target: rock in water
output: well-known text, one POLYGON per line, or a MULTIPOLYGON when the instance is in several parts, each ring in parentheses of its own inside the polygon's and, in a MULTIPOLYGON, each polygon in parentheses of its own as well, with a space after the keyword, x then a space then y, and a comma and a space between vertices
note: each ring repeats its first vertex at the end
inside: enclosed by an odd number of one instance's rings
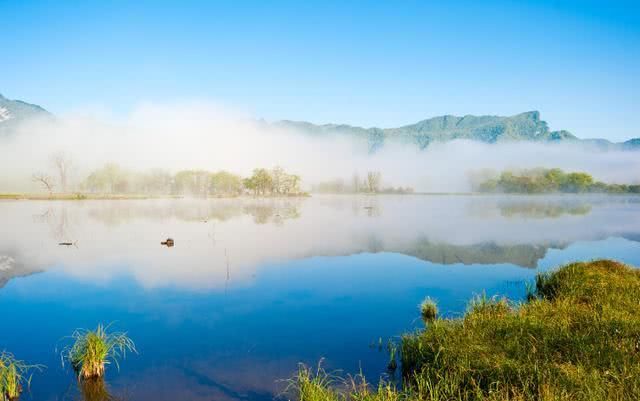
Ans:
POLYGON ((164 245, 168 247, 173 247, 174 245, 174 240, 171 238, 167 238, 165 241, 161 242, 161 245, 164 245))

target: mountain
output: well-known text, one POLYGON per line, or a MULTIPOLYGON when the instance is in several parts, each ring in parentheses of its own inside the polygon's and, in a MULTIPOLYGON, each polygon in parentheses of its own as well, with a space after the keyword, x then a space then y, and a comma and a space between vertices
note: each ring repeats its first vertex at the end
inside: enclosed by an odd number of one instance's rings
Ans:
POLYGON ((17 100, 8 99, 0 94, 0 135, 10 133, 21 123, 30 120, 44 118, 52 118, 53 115, 41 107, 36 105, 17 100))
POLYGON ((624 149, 633 150, 640 150, 640 138, 634 138, 624 142, 621 144, 624 149))
POLYGON ((498 116, 477 116, 467 115, 462 117, 449 115, 422 120, 417 123, 396 128, 365 128, 347 125, 328 124, 318 125, 307 122, 285 120, 274 123, 273 126, 307 133, 311 135, 322 135, 333 134, 348 135, 366 140, 369 144, 370 150, 374 151, 388 142, 404 143, 413 144, 423 149, 433 143, 450 141, 458 139, 472 140, 491 143, 522 141, 554 143, 559 142, 580 142, 600 148, 640 149, 640 137, 620 144, 612 143, 603 139, 582 140, 565 130, 551 131, 546 122, 540 119, 540 113, 536 111, 531 111, 508 117, 498 116))
MULTIPOLYGON (((562 142, 570 142, 581 143, 602 150, 620 149, 625 150, 640 150, 640 138, 634 138, 622 143, 614 143, 604 139, 580 139, 565 130, 551 131, 545 121, 540 119, 539 111, 530 111, 511 116, 459 116, 447 115, 423 120, 416 123, 395 128, 366 128, 342 124, 329 124, 317 125, 309 122, 284 120, 272 123, 260 122, 265 128, 281 128, 313 136, 336 135, 347 135, 366 141, 372 152, 389 143, 405 143, 424 149, 432 143, 446 142, 458 139, 472 140, 488 143, 497 143, 521 141, 553 143, 562 142)), ((12 133, 20 123, 28 120, 43 118, 52 119, 53 115, 40 106, 17 100, 10 100, 0 94, 0 135, 12 133)))

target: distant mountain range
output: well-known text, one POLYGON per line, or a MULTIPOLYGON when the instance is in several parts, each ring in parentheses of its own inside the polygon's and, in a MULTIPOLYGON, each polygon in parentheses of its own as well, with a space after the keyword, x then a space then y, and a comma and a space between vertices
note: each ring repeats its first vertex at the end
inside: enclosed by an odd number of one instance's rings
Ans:
MULTIPOLYGON (((531 111, 508 117, 498 116, 477 116, 467 115, 462 117, 449 115, 431 118, 397 128, 366 128, 341 124, 328 124, 318 125, 307 122, 284 120, 272 123, 261 122, 270 128, 282 128, 313 136, 334 135, 346 135, 361 139, 367 142, 372 152, 389 143, 405 143, 424 149, 433 143, 444 142, 460 139, 472 140, 487 143, 495 143, 521 141, 550 143, 565 142, 583 143, 604 150, 614 149, 633 150, 640 150, 640 137, 619 143, 614 143, 604 139, 580 139, 565 130, 551 131, 545 121, 540 119, 539 111, 531 111)), ((20 122, 36 118, 52 118, 53 115, 40 106, 17 100, 10 100, 0 95, 0 134, 10 134, 20 122)))
POLYGON ((588 144, 601 149, 640 149, 640 138, 636 138, 620 143, 614 143, 604 139, 580 139, 565 130, 551 131, 546 122, 540 119, 540 113, 536 111, 531 111, 508 117, 496 116, 475 116, 469 115, 462 117, 449 115, 427 119, 413 124, 395 128, 364 128, 355 126, 330 124, 318 125, 306 122, 283 120, 273 124, 279 127, 307 133, 311 135, 344 134, 364 139, 369 143, 370 149, 374 151, 388 142, 415 144, 422 150, 433 143, 463 139, 491 143, 522 141, 551 143, 564 142, 572 142, 588 144))
POLYGON ((5 134, 10 134, 17 126, 23 122, 34 119, 48 118, 52 118, 53 115, 40 106, 28 103, 18 100, 11 100, 6 98, 0 94, 0 135, 5 134))

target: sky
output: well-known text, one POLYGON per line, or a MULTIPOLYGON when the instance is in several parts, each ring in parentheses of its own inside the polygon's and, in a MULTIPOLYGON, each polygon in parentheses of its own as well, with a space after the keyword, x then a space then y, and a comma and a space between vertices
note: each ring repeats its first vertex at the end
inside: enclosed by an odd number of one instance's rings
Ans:
POLYGON ((640 1, 400 1, 378 2, 338 1, 233 1, 225 2, 203 1, 22 1, 0 0, 0 93, 9 98, 36 103, 57 114, 97 112, 120 116, 147 102, 213 101, 259 118, 305 120, 317 123, 345 123, 362 126, 394 127, 445 114, 461 115, 472 114, 510 115, 537 109, 553 129, 567 129, 581 138, 600 137, 616 141, 640 136, 636 119, 640 112, 640 1))

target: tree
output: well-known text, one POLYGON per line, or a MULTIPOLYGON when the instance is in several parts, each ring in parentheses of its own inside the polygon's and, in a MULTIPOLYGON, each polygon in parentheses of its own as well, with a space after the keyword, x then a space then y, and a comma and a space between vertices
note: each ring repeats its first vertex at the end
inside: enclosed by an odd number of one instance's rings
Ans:
POLYGON ((257 185, 255 181, 254 177, 247 177, 249 178, 244 178, 242 181, 244 187, 248 190, 254 193, 254 195, 257 195, 258 190, 257 189, 257 185))
POLYGON ((253 174, 251 178, 255 187, 255 192, 259 195, 265 195, 268 193, 273 192, 273 180, 271 176, 267 170, 263 168, 258 169, 254 169, 253 174))
POLYGON ((92 172, 85 181, 83 185, 84 187, 93 192, 108 192, 113 193, 117 191, 119 192, 123 192, 129 187, 128 182, 128 173, 118 165, 113 163, 107 163, 101 168, 92 172))
POLYGON ((555 192, 559 190, 562 184, 566 177, 565 173, 561 169, 557 168, 553 168, 545 171, 544 176, 547 184, 545 188, 547 192, 555 192))
POLYGON ((286 177, 287 175, 282 167, 276 166, 271 170, 270 175, 271 176, 273 192, 276 194, 283 194, 284 190, 283 186, 285 185, 286 177))
POLYGON ((381 173, 379 172, 373 171, 369 171, 367 174, 367 178, 366 182, 367 186, 367 190, 372 193, 376 193, 379 192, 381 181, 381 173))
POLYGON ((300 187, 299 187, 301 179, 300 176, 292 174, 286 174, 281 181, 281 194, 295 194, 300 192, 300 187))
POLYGON ((59 178, 60 186, 62 192, 67 192, 68 188, 68 182, 73 164, 71 157, 63 151, 59 151, 51 156, 51 162, 57 171, 59 178))
POLYGON ((593 180, 592 176, 586 173, 581 173, 576 172, 567 174, 565 179, 561 188, 565 192, 586 192, 593 183, 593 180))
POLYGON ((225 171, 220 171, 210 175, 210 180, 209 185, 211 193, 218 195, 237 195, 241 193, 243 185, 242 179, 238 176, 229 172, 225 171))
POLYGON ((49 193, 50 197, 52 195, 54 184, 53 178, 43 173, 35 173, 32 177, 33 181, 37 182, 43 185, 49 193))
POLYGON ((299 185, 301 180, 300 176, 286 173, 283 168, 277 166, 269 172, 270 174, 272 182, 272 189, 273 193, 280 195, 285 195, 300 192, 299 185))

